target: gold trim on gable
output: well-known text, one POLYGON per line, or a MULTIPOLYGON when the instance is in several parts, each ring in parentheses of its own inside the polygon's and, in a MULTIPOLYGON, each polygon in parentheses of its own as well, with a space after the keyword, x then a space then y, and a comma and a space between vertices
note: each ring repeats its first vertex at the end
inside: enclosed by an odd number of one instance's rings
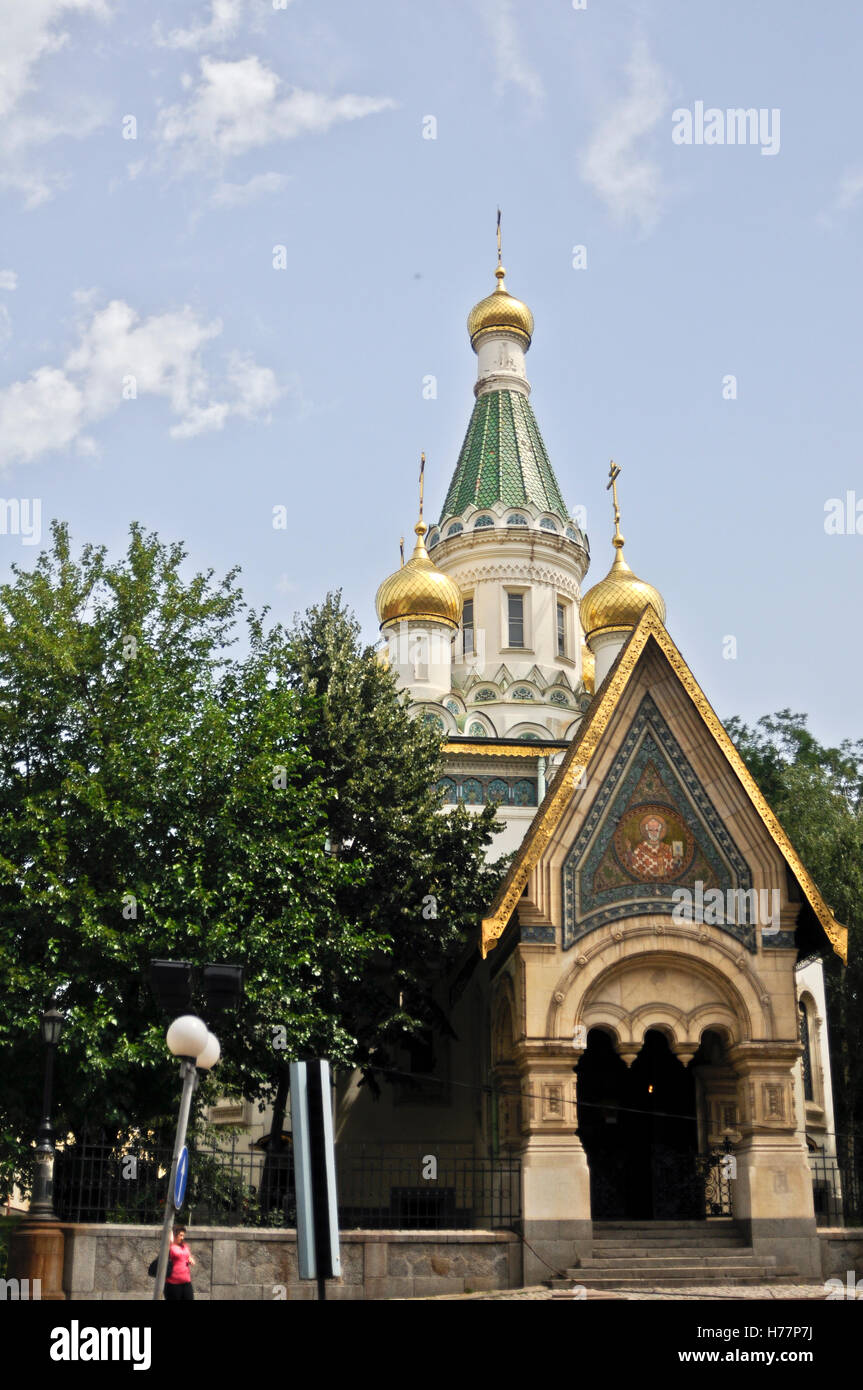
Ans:
POLYGON ((847 929, 838 922, 810 876, 668 632, 651 607, 646 608, 591 704, 538 811, 518 854, 492 904, 489 916, 482 920, 481 950, 483 958, 494 948, 507 925, 528 880, 560 822, 571 796, 583 777, 650 637, 657 642, 718 746, 740 780, 760 818, 799 883, 837 955, 847 964, 847 929))

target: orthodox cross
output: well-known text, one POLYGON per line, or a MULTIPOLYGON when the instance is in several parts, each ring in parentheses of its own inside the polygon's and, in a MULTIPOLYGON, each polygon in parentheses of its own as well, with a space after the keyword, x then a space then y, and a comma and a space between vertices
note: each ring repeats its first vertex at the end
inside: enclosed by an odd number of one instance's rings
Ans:
POLYGON ((613 494, 614 519, 615 531, 613 542, 618 547, 623 545, 624 539, 620 532, 620 513, 617 490, 617 479, 621 471, 620 467, 611 459, 609 473, 610 480, 605 490, 611 489, 613 494))
POLYGON ((423 523, 423 502, 424 480, 425 457, 424 452, 421 455, 421 463, 419 479, 419 522, 423 523))

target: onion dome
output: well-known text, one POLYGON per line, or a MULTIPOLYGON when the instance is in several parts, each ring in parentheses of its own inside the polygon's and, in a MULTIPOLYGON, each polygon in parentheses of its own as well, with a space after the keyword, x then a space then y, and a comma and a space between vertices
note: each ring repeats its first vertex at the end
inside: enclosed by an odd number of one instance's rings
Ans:
POLYGON ((664 624, 666 615, 665 603, 657 589, 634 574, 623 556, 624 539, 618 532, 612 540, 616 550, 614 562, 607 576, 591 588, 582 598, 580 606, 580 618, 587 642, 593 636, 606 631, 631 629, 635 627, 645 607, 650 605, 664 624))
POLYGON ((476 350, 480 338, 486 334, 505 331, 516 335, 521 341, 525 348, 529 348, 534 329, 533 315, 525 303, 509 294, 504 285, 505 269, 499 264, 495 272, 498 284, 494 292, 476 304, 469 314, 467 324, 472 347, 476 350))
POLYGON ((428 529, 421 519, 415 527, 417 540, 411 559, 381 583, 376 596, 376 608, 381 626, 404 619, 421 620, 444 623, 456 630, 460 621, 463 603, 462 594, 455 582, 434 564, 428 554, 423 539, 428 529))
POLYGON ((581 652, 582 662, 582 679, 585 689, 589 694, 593 694, 595 690, 595 658, 589 647, 585 644, 582 644, 581 652))

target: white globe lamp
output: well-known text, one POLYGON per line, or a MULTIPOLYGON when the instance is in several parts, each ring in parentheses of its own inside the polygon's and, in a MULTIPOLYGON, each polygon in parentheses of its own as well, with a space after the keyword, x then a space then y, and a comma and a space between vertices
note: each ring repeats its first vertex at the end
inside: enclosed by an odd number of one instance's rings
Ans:
POLYGON ((206 1042, 202 1051, 197 1056, 196 1063, 198 1070, 210 1070, 218 1061, 220 1057, 220 1045, 218 1040, 213 1034, 208 1032, 206 1042))
POLYGON ((167 1030, 167 1046, 175 1056, 197 1058, 204 1048, 210 1035, 203 1020, 193 1015, 184 1015, 174 1020, 167 1030))

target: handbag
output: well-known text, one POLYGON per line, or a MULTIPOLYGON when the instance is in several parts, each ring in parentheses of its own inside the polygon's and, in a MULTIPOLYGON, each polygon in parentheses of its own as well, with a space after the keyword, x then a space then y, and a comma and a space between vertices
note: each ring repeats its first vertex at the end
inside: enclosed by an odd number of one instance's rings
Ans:
MULTIPOLYGON (((158 1255, 150 1264, 147 1272, 149 1277, 154 1278, 156 1277, 158 1266, 158 1255)), ((169 1250, 168 1263, 166 1271, 166 1279, 171 1276, 173 1265, 173 1257, 169 1250)))

